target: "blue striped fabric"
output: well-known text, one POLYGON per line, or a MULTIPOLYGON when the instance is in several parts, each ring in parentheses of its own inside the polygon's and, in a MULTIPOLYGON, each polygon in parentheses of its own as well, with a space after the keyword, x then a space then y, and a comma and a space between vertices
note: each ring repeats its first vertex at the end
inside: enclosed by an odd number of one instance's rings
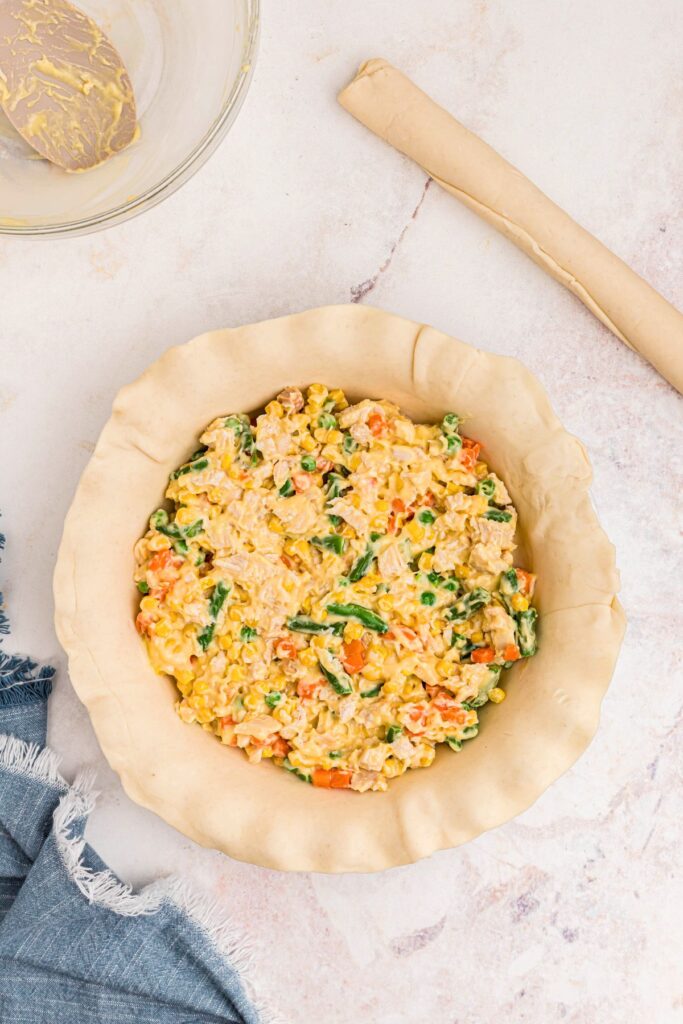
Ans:
MULTIPOLYGON (((212 916, 177 885, 158 883, 136 894, 120 882, 83 839, 92 799, 84 782, 70 786, 59 776, 55 757, 45 746, 48 702, 54 671, 0 651, 0 1021, 4 1024, 131 1024, 263 1024, 263 1019, 247 994, 239 966, 240 948, 224 922, 214 923, 212 916)), ((8 633, 8 622, 0 606, 0 633, 8 633)))

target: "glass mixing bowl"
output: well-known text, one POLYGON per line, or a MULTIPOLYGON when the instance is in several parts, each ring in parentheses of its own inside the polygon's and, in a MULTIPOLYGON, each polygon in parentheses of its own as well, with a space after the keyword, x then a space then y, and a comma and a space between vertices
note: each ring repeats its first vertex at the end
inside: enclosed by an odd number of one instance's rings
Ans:
POLYGON ((259 0, 77 0, 79 6, 105 29, 124 60, 134 85, 141 131, 139 140, 98 168, 72 175, 44 161, 21 139, 0 110, 0 233, 31 236, 80 234, 102 228, 134 216, 170 195, 202 165, 233 124, 247 91, 253 67, 259 28, 259 0))

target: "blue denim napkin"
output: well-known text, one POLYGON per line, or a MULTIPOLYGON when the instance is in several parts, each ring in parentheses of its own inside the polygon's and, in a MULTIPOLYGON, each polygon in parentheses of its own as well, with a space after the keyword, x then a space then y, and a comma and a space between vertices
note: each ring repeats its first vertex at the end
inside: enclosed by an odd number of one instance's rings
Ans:
MULTIPOLYGON (((201 1024, 266 1024, 244 987, 244 944, 234 936, 230 925, 219 919, 206 900, 192 895, 181 882, 164 880, 135 893, 120 881, 84 841, 84 829, 94 801, 86 775, 70 786, 59 774, 56 755, 45 747, 48 701, 54 674, 52 667, 39 668, 30 659, 11 656, 0 650, 0 1020, 5 1024, 201 1024)), ((0 594, 0 634, 9 632, 0 594)))

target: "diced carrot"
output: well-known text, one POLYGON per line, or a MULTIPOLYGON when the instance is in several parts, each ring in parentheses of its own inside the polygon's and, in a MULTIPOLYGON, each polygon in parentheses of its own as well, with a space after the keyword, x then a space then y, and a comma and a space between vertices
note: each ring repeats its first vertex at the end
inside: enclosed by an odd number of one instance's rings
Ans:
POLYGON ((367 424, 373 436, 378 437, 383 433, 387 425, 385 418, 380 412, 373 412, 368 417, 367 424))
POLYGON ((302 699, 309 699, 313 697, 322 684, 320 680, 302 680, 297 683, 297 694, 302 699))
POLYGON ((341 769, 328 769, 315 768, 312 773, 312 781, 314 786, 322 788, 349 788, 351 783, 352 773, 341 769))
POLYGON ((454 698, 442 691, 432 702, 434 709, 438 711, 444 721, 450 722, 458 724, 463 724, 466 718, 466 714, 460 705, 454 698))
POLYGON ((427 492, 427 494, 423 496, 422 501, 422 505, 429 507, 433 507, 435 503, 435 495, 431 492, 427 492))
POLYGON ((313 474, 305 472, 297 473, 292 474, 291 478, 293 485, 298 493, 303 493, 311 488, 313 481, 313 474))
POLYGON ((151 597, 161 602, 165 599, 171 587, 169 583, 165 583, 151 589, 149 593, 151 597))
POLYGON ((387 533, 392 536, 396 531, 397 526, 396 515, 394 512, 391 512, 388 518, 387 525, 387 533))
POLYGON ((274 756, 279 757, 286 757, 291 748, 287 741, 282 736, 278 736, 270 745, 273 751, 274 756))
POLYGON ((528 572, 522 569, 516 568, 515 570, 519 584, 519 592, 524 596, 531 596, 534 590, 536 578, 534 574, 528 572))
POLYGON ((463 444, 463 448, 468 449, 475 449, 477 458, 481 449, 481 444, 473 439, 464 436, 462 440, 463 444))
POLYGON ((225 728, 227 726, 234 725, 235 723, 234 719, 230 715, 224 716, 219 719, 219 723, 221 728, 225 728))
POLYGON ((519 660, 521 658, 521 654, 516 644, 508 644, 503 650, 503 659, 508 662, 519 660))
POLYGON ((392 511, 396 514, 400 514, 405 512, 406 508, 405 503, 399 498, 394 498, 391 505, 392 511))
POLYGON ((138 632, 142 635, 147 633, 152 622, 151 616, 141 611, 137 616, 135 621, 138 632))
POLYGON ((331 460, 319 456, 316 460, 316 468, 319 472, 323 473, 327 472, 333 468, 334 464, 331 460))
POLYGON ((296 564, 292 558, 286 554, 282 554, 280 557, 281 562, 289 569, 294 569, 296 564))
POLYGON ((344 643, 343 650, 342 663, 347 672, 352 673, 357 673, 365 666, 366 660, 366 650, 360 638, 344 643))
POLYGON ((297 649, 294 641, 288 638, 283 638, 276 643, 275 652, 277 657, 282 660, 289 659, 293 659, 297 657, 297 649))
POLYGON ((471 661, 474 663, 491 663, 494 659, 495 653, 492 647, 480 647, 474 649, 471 654, 471 661))
POLYGON ((152 572, 158 574, 163 573, 171 569, 176 569, 182 565, 183 559, 173 554, 173 550, 169 548, 155 553, 150 560, 148 568, 152 572))

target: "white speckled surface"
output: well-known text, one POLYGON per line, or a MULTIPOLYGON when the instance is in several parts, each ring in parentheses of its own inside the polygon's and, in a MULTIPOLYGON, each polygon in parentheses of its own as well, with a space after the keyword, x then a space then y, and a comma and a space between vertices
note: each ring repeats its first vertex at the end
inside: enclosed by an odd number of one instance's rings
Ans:
POLYGON ((683 83, 680 60, 683 8, 679 0, 577 0, 569 5, 542 0, 374 1, 265 0, 261 52, 252 89, 235 128, 209 164, 179 193, 142 218, 103 234, 65 242, 40 243, 0 238, 0 418, 2 469, 0 499, 9 546, 0 574, 13 620, 15 646, 56 661, 62 669, 52 704, 50 739, 69 773, 86 764, 98 765, 102 796, 88 838, 122 876, 138 885, 168 870, 184 872, 207 884, 260 945, 254 962, 257 982, 291 1024, 342 1024, 363 1019, 378 1024, 488 1024, 500 1021, 579 1024, 683 1021, 683 891, 680 871, 682 771, 680 496, 681 400, 655 372, 602 328, 582 306, 502 239, 337 108, 333 96, 363 58, 380 54, 393 61, 502 152, 680 308, 683 304, 683 83), (595 469, 594 496, 603 524, 617 546, 629 629, 597 738, 575 768, 517 820, 465 847, 383 875, 335 877, 277 875, 200 849, 127 800, 100 754, 86 715, 71 690, 52 628, 51 574, 65 510, 116 391, 165 349, 204 330, 352 298, 426 321, 485 348, 519 356, 539 375, 565 425, 586 443, 595 469))

